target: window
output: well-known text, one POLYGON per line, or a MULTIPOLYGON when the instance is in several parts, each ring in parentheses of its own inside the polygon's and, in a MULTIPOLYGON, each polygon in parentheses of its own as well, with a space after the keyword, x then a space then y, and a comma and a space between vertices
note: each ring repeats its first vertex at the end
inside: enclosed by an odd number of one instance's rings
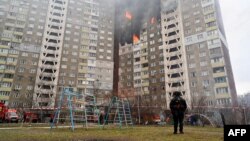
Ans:
POLYGON ((23 56, 28 56, 28 53, 23 52, 22 55, 23 56))
POLYGON ((204 13, 206 13, 213 10, 214 9, 212 4, 209 5, 203 8, 204 13))
POLYGON ((190 22, 186 22, 185 25, 186 26, 190 26, 190 22))
POLYGON ((196 87, 196 83, 198 82, 191 82, 191 87, 196 87))
POLYGON ((225 71, 224 67, 215 67, 217 68, 213 68, 213 73, 216 73, 225 72, 225 71))
POLYGON ((67 65, 61 65, 61 68, 66 69, 67 67, 67 65))
POLYGON ((204 87, 205 88, 209 86, 210 82, 209 80, 203 80, 202 84, 204 87))
POLYGON ((30 73, 35 73, 36 71, 36 69, 30 69, 30 73))
POLYGON ((211 58, 211 63, 213 63, 224 62, 223 59, 223 57, 216 57, 212 59, 211 58))
POLYGON ((190 65, 189 63, 189 68, 193 68, 197 66, 196 65, 195 63, 191 63, 190 65))
POLYGON ((224 87, 220 88, 216 88, 216 93, 219 94, 223 94, 228 93, 228 88, 227 87, 224 87))
POLYGON ((227 78, 225 77, 218 77, 214 79, 215 81, 215 83, 226 83, 227 82, 227 78))
POLYGON ((71 24, 67 24, 66 27, 70 27, 69 28, 73 26, 71 24))
POLYGON ((216 26, 216 22, 214 21, 212 22, 210 22, 206 23, 206 27, 208 28, 211 27, 216 26))
POLYGON ((33 86, 32 85, 28 85, 27 88, 27 90, 32 90, 33 88, 33 86))
POLYGON ((39 55, 37 54, 32 54, 33 59, 34 58, 38 58, 39 55))
POLYGON ((204 39, 203 38, 203 34, 198 34, 200 35, 197 35, 198 40, 204 39))
POLYGON ((202 27, 199 27, 195 28, 195 31, 198 32, 202 30, 202 27))
POLYGON ((190 73, 191 77, 196 77, 196 72, 192 72, 190 73))
POLYGON ((205 57, 206 56, 206 52, 201 52, 199 55, 199 57, 205 57))
POLYGON ((19 68, 18 72, 24 72, 24 68, 19 68))
POLYGON ((21 90, 22 88, 22 86, 18 84, 16 85, 15 86, 16 91, 17 90, 21 90))
POLYGON ((22 60, 24 59, 20 60, 20 64, 26 64, 26 60, 22 60))
POLYGON ((127 86, 131 86, 131 82, 130 84, 128 81, 127 86))
POLYGON ((218 35, 218 31, 216 30, 212 30, 210 31, 209 32, 208 30, 207 35, 210 36, 218 35))
POLYGON ((165 80, 165 77, 161 77, 160 80, 162 82, 166 81, 165 80))
POLYGON ((186 42, 192 42, 192 37, 187 37, 186 40, 186 42))
POLYGON ((194 54, 189 54, 186 56, 190 59, 193 59, 195 57, 194 54))
POLYGON ((208 43, 208 45, 220 45, 220 39, 212 39, 214 40, 209 40, 208 43))
POLYGON ((150 47, 150 52, 154 52, 155 50, 155 48, 153 46, 151 49, 150 47))
POLYGON ((155 55, 153 55, 149 58, 154 59, 155 59, 155 55))
POLYGON ((201 74, 201 76, 205 76, 209 75, 209 72, 207 71, 202 71, 201 74))

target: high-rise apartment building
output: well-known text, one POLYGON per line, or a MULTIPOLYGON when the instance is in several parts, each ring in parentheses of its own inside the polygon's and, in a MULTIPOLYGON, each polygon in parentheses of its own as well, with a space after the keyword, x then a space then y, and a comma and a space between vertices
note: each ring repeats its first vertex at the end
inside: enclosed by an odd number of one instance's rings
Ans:
POLYGON ((161 14, 161 20, 154 24, 148 24, 153 21, 145 21, 147 26, 141 27, 140 42, 120 47, 120 79, 121 87, 125 88, 129 85, 135 89, 138 95, 142 95, 151 102, 152 106, 158 105, 168 108, 173 91, 181 91, 183 96, 186 98, 190 107, 201 106, 225 106, 229 105, 233 106, 237 105, 237 97, 229 55, 228 48, 224 31, 220 9, 218 0, 162 0, 161 14), (132 60, 133 67, 131 73, 126 72, 125 65, 131 62, 127 59, 122 59, 127 55, 132 55, 134 59, 132 60), (131 85, 128 78, 133 79, 134 81, 131 85), (132 50, 126 52, 130 47, 132 50))
POLYGON ((79 92, 90 93, 96 92, 95 89, 98 89, 98 94, 111 93, 113 84, 113 64, 114 28, 114 0, 43 0, 45 1, 33 0, 28 1, 26 0, 1 0, 0 13, 0 24, 1 38, 0 42, 1 56, 1 77, 0 100, 13 107, 17 107, 21 104, 28 105, 27 107, 39 108, 43 107, 50 108, 54 108, 58 96, 63 87, 72 87, 79 92), (25 102, 17 101, 18 97, 24 97, 28 95, 30 99, 25 102), (11 102, 8 101, 11 94, 11 102))
MULTIPOLYGON (((5 103, 13 106, 19 106, 19 104, 14 100, 12 104, 9 103, 10 94, 15 98, 23 97, 25 95, 29 93, 29 95, 33 94, 34 85, 37 66, 37 62, 39 57, 38 53, 41 47, 42 38, 44 29, 44 25, 46 18, 46 13, 48 6, 48 1, 40 1, 36 0, 32 1, 18 0, 1 0, 0 11, 0 29, 1 33, 0 38, 1 62, 1 66, 0 73, 1 71, 0 90, 0 100, 5 103), (34 52, 34 55, 30 55, 31 52, 34 52)), ((28 105, 25 101, 23 105, 28 105)))
POLYGON ((190 107, 195 106, 201 100, 205 100, 207 106, 214 106, 237 105, 236 92, 224 29, 218 0, 161 0, 161 10, 159 11, 160 0, 148 0, 146 4, 142 5, 140 0, 117 1, 109 0, 0 0, 0 85, 0 100, 13 107, 20 107, 20 106, 37 108, 42 107, 53 108, 63 87, 70 86, 82 93, 104 94, 112 91, 125 90, 133 91, 134 95, 142 95, 142 99, 153 106, 168 107, 173 91, 181 91, 187 100, 190 107), (115 68, 114 78, 112 72, 115 68), (138 36, 139 40, 133 41, 138 36))
POLYGON ((179 2, 181 17, 182 22, 184 39, 185 51, 187 62, 187 67, 189 86, 191 101, 194 101, 195 97, 207 97, 207 105, 217 105, 221 106, 230 105, 237 106, 237 97, 235 85, 232 70, 226 38, 222 20, 219 1, 217 0, 208 0, 194 1, 190 2, 185 0, 179 2))

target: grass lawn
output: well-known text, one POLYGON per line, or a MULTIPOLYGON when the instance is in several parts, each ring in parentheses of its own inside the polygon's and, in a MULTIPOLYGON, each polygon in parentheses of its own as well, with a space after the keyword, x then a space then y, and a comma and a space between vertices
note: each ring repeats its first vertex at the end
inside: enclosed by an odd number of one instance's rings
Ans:
POLYGON ((184 130, 185 134, 179 134, 173 135, 173 126, 163 126, 165 127, 157 126, 142 126, 138 127, 134 126, 134 127, 127 128, 123 127, 122 129, 116 128, 108 128, 103 129, 97 128, 90 128, 86 130, 82 128, 77 128, 73 133, 69 128, 59 129, 55 129, 49 130, 51 129, 34 128, 24 127, 20 129, 0 129, 0 141, 209 141, 223 141, 223 128, 204 127, 200 127, 184 126, 184 130))

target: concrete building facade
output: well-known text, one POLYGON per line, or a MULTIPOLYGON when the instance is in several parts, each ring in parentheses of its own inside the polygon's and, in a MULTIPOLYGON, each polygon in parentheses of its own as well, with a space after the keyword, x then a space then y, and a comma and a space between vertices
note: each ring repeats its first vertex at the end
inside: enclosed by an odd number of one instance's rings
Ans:
POLYGON ((32 95, 25 105, 30 108, 54 108, 57 100, 63 87, 72 87, 77 91, 84 93, 94 93, 98 88, 98 95, 106 94, 112 92, 113 78, 113 64, 114 28, 114 1, 100 0, 46 0, 42 1, 34 0, 29 1, 25 0, 12 0, 14 1, 1 0, 0 15, 0 22, 1 38, 0 42, 1 56, 1 77, 0 100, 10 106, 14 107, 18 105, 17 101, 18 97, 14 96, 18 94, 23 95, 32 95), (7 64, 7 60, 12 62, 7 64), (28 74, 29 70, 32 74, 28 74))
MULTIPOLYGON (((158 31, 151 30, 153 26, 146 26, 141 28, 140 42, 129 46, 133 46, 134 62, 133 68, 134 72, 132 78, 134 78, 134 89, 141 91, 141 95, 146 94, 153 99, 158 102, 158 104, 168 109, 172 94, 175 91, 181 91, 183 96, 187 100, 189 108, 193 108, 196 106, 220 107, 229 106, 237 106, 237 95, 229 56, 228 47, 224 31, 220 8, 218 0, 162 0, 161 15, 161 19, 158 23, 160 28, 158 31), (147 33, 149 35, 145 37, 143 33, 147 33), (146 55, 146 60, 141 59, 144 57, 146 55), (148 74, 145 77, 141 74, 148 74), (159 44, 155 44, 157 39, 159 44), (157 95, 159 92, 159 101, 157 95), (160 86, 160 90, 156 88, 160 86), (160 51, 153 51, 157 49, 160 51), (156 39, 155 41, 151 38, 156 39)), ((126 80, 122 79, 128 74, 120 74, 120 82, 127 84, 126 80)), ((120 51, 120 57, 126 55, 121 46, 120 51)), ((126 63, 126 59, 124 63, 122 59, 120 61, 120 70, 124 71, 121 64, 126 63)), ((150 25, 148 21, 144 23, 150 25)), ((153 101, 150 105, 154 105, 153 101)))

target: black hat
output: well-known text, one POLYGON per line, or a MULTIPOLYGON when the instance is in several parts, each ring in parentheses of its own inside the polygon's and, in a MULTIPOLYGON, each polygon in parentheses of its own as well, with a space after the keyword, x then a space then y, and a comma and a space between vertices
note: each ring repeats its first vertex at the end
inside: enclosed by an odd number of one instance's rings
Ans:
POLYGON ((177 91, 174 91, 173 94, 174 98, 175 97, 181 96, 181 92, 177 91))

